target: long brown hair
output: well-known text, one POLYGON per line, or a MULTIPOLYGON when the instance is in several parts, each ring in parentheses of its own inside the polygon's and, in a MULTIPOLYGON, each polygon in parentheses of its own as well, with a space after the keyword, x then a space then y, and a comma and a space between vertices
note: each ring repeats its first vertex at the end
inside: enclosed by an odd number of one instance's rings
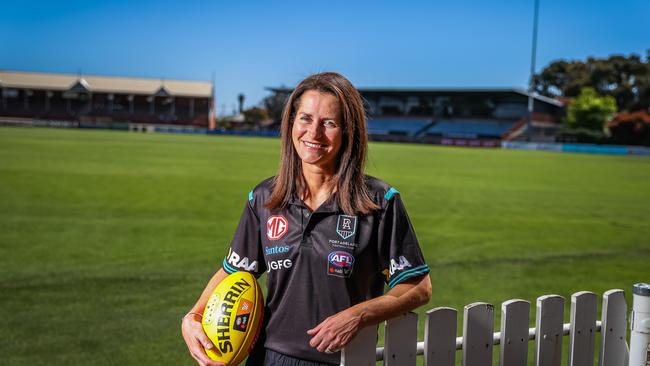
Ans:
POLYGON ((273 190, 266 206, 271 209, 286 207, 293 196, 300 197, 306 192, 307 188, 301 166, 302 162, 293 145, 292 136, 292 130, 296 112, 299 106, 301 97, 306 91, 313 90, 323 93, 329 93, 338 99, 341 111, 343 136, 333 183, 336 191, 336 198, 338 205, 345 214, 352 215, 356 213, 365 214, 378 207, 371 199, 364 180, 364 171, 367 155, 367 136, 366 117, 361 96, 357 89, 343 76, 334 72, 325 72, 311 75, 299 83, 288 99, 283 110, 281 129, 281 157, 279 169, 274 181, 273 190))

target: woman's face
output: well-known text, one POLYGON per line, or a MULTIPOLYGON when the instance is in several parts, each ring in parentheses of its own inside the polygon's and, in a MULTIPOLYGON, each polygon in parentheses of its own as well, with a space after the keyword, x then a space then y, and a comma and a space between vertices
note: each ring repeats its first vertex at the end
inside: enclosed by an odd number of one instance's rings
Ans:
POLYGON ((292 138, 293 144, 303 164, 319 168, 331 174, 335 173, 338 154, 342 144, 343 131, 341 124, 341 110, 337 99, 334 95, 313 90, 307 90, 301 97, 292 128, 292 138))

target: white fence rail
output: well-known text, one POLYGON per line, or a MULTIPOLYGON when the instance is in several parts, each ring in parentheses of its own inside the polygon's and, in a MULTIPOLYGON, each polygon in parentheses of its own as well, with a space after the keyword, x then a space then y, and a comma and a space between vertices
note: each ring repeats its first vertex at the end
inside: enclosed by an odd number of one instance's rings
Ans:
POLYGON ((568 366, 594 366, 596 337, 600 337, 598 356, 599 366, 624 366, 628 363, 626 304, 623 290, 609 290, 603 295, 601 317, 597 319, 597 297, 595 293, 583 291, 573 294, 571 298, 570 323, 564 324, 564 297, 556 295, 547 295, 537 298, 535 328, 529 328, 530 302, 523 300, 508 300, 502 304, 500 331, 494 333, 494 306, 482 302, 465 305, 463 315, 463 337, 457 337, 457 311, 452 308, 436 308, 426 312, 424 342, 417 342, 417 315, 412 313, 387 321, 384 330, 384 347, 376 348, 377 336, 377 327, 368 327, 360 331, 356 338, 342 351, 341 364, 349 366, 373 365, 382 360, 386 366, 403 366, 416 365, 416 357, 422 354, 425 366, 455 366, 457 350, 461 350, 462 366, 491 366, 493 359, 493 346, 499 346, 499 366, 528 366, 528 342, 535 340, 535 366, 561 366, 564 336, 568 336, 568 366))

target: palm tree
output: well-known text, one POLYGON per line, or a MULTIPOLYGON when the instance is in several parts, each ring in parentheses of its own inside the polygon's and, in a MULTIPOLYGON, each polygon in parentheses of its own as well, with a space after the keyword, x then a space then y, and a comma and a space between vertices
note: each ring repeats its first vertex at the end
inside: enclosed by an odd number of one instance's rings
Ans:
POLYGON ((243 111, 243 106, 245 98, 245 95, 242 93, 241 92, 238 96, 239 106, 239 113, 241 114, 243 111))

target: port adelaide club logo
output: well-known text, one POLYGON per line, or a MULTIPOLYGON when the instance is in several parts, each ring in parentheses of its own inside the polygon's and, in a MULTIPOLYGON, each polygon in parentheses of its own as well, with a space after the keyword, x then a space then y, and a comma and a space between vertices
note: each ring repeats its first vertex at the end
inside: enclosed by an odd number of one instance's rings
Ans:
POLYGON ((355 216, 343 215, 339 215, 338 218, 336 231, 343 240, 347 239, 354 235, 356 231, 357 221, 357 217, 355 216))
POLYGON ((283 237, 287 233, 288 229, 288 221, 284 216, 280 215, 275 215, 269 217, 267 221, 267 236, 269 240, 277 240, 283 237))
POLYGON ((328 274, 331 275, 341 277, 348 277, 351 275, 355 259, 351 254, 343 251, 333 251, 328 256, 328 274))

